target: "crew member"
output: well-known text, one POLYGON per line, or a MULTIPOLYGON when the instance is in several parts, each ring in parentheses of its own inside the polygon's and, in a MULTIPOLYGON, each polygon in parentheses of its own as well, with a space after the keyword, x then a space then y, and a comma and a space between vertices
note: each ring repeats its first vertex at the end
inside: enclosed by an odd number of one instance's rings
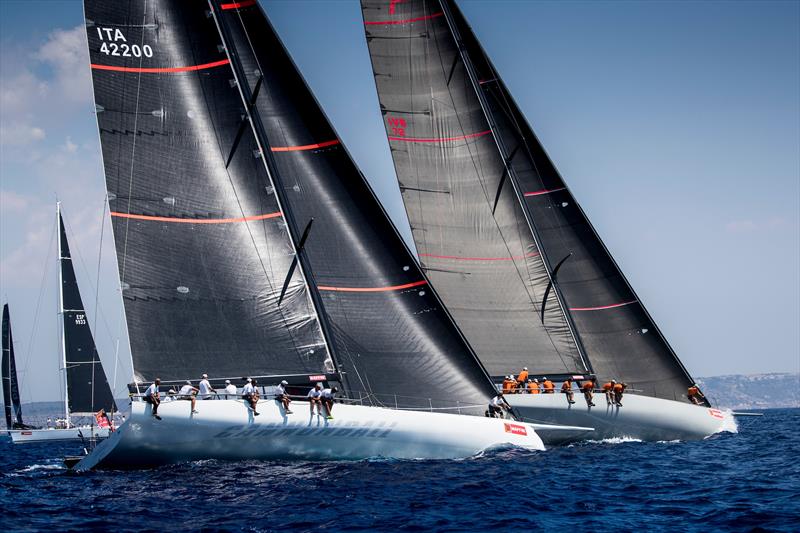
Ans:
POLYGON ((528 379, 528 384, 527 386, 529 394, 539 394, 540 392, 540 386, 538 381, 535 377, 533 380, 528 379))
POLYGON ((333 419, 332 412, 332 408, 335 398, 335 396, 338 391, 337 386, 332 388, 326 388, 322 390, 320 395, 322 404, 325 408, 326 414, 326 419, 333 419))
POLYGON ((254 416, 258 416, 261 414, 256 411, 257 404, 259 399, 258 391, 255 389, 254 382, 251 378, 247 378, 247 380, 242 390, 242 396, 244 400, 248 402, 253 412, 254 416))
POLYGON ((520 388, 524 387, 529 375, 527 367, 523 367, 522 371, 519 374, 516 380, 516 381, 520 388))
POLYGON ((561 391, 562 393, 566 394, 567 399, 569 404, 575 404, 574 397, 574 393, 572 389, 572 382, 571 378, 567 378, 567 380, 562 384, 561 391))
POLYGON ((196 396, 199 391, 200 390, 192 385, 191 381, 187 380, 178 393, 181 400, 186 400, 191 402, 191 414, 197 414, 198 412, 196 409, 196 396))
POLYGON ((499 392, 490 402, 488 406, 489 408, 489 416, 496 418, 503 418, 503 409, 510 409, 509 405, 505 400, 503 392, 499 392))
POLYGON ((310 413, 313 417, 314 411, 314 406, 317 405, 317 412, 320 416, 322 414, 321 409, 321 390, 322 388, 321 383, 316 383, 314 387, 311 389, 307 395, 310 407, 310 413))
POLYGON ((225 380, 226 388, 225 386, 226 399, 236 398, 237 391, 237 387, 233 384, 232 385, 231 380, 227 379, 229 380, 225 380))
POLYGON ((286 414, 293 414, 289 407, 291 401, 287 393, 285 388, 289 383, 283 379, 275 389, 275 399, 283 405, 286 414))
POLYGON ((587 405, 591 407, 596 405, 593 402, 593 397, 594 381, 591 379, 584 381, 581 385, 581 389, 583 393, 587 403, 587 405))
POLYGON ((612 379, 610 382, 606 382, 603 386, 602 389, 605 395, 607 401, 607 405, 613 405, 614 403, 613 392, 613 388, 616 383, 616 381, 612 379))
POLYGON ((199 395, 202 400, 210 399, 212 393, 216 394, 216 390, 212 387, 208 379, 208 375, 204 373, 200 382, 198 387, 199 389, 199 395))
POLYGON ((622 406, 621 402, 624 392, 627 387, 627 384, 623 382, 624 383, 615 383, 613 388, 614 400, 615 404, 620 407, 622 406))
POLYGON ((510 394, 512 391, 513 378, 509 375, 505 375, 502 386, 502 392, 505 394, 510 394))
POLYGON ((546 377, 544 377, 542 382, 543 388, 543 392, 546 394, 553 394, 554 392, 555 387, 553 382, 551 381, 546 377))
POLYGON ((688 388, 687 397, 693 404, 697 405, 701 405, 705 399, 704 395, 700 391, 696 384, 694 384, 688 388))
POLYGON ((154 382, 150 385, 146 391, 144 396, 144 400, 152 405, 152 416, 156 418, 157 420, 161 420, 161 418, 157 413, 158 407, 160 404, 160 396, 159 391, 160 379, 156 378, 154 382))

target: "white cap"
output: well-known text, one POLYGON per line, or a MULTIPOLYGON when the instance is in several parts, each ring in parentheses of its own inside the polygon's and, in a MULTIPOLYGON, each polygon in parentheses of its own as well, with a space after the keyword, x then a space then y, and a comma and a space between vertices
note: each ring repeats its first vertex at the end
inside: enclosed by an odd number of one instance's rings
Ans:
POLYGON ((202 373, 202 378, 204 378, 204 379, 208 378, 208 375, 204 373, 203 375, 202 373))
POLYGON ((543 380, 547 380, 547 377, 543 377, 543 380))
POLYGON ((318 381, 315 385, 316 388, 321 388, 322 386, 323 385, 319 382, 318 381))
POLYGON ((526 367, 522 367, 524 368, 522 369, 527 371, 529 369, 526 367))
POLYGON ((184 382, 188 385, 192 385, 192 384, 190 380, 186 380, 186 382, 184 382))
POLYGON ((252 379, 251 378, 247 378, 247 383, 251 383, 252 381, 252 379))
POLYGON ((225 380, 226 385, 227 384, 231 384, 231 382, 228 378, 228 380, 225 380))
POLYGON ((286 380, 282 380, 280 384, 283 385, 288 385, 288 382, 286 380))

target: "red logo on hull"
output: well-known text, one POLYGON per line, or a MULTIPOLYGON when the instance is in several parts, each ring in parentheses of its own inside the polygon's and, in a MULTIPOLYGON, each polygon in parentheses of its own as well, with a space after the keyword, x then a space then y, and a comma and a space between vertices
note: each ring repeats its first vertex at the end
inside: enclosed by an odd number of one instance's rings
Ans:
POLYGON ((510 433, 517 435, 527 436, 527 431, 525 427, 521 425, 516 424, 504 423, 505 432, 510 433))
POLYGON ((710 415, 713 417, 721 420, 725 418, 723 414, 720 410, 716 409, 708 409, 710 415))

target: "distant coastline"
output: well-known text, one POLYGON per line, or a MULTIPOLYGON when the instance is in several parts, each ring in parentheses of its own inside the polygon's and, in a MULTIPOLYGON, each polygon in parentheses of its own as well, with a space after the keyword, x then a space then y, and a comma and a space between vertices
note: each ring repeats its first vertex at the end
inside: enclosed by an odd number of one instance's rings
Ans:
POLYGON ((800 407, 800 373, 764 373, 766 374, 730 375, 697 378, 698 383, 705 394, 716 406, 737 410, 783 408, 795 408, 800 407))

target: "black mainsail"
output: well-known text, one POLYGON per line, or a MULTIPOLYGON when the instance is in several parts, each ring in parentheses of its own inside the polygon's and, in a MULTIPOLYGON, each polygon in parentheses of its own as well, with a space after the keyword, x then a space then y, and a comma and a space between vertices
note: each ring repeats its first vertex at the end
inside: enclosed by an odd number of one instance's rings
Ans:
POLYGON ((60 206, 58 211, 60 303, 62 326, 62 350, 63 362, 66 375, 66 415, 89 415, 103 409, 110 413, 115 411, 114 399, 97 350, 78 286, 60 206))
POLYGON ((482 403, 492 393, 490 382, 340 141, 255 0, 228 3, 168 0, 130 0, 112 3, 85 0, 87 27, 99 124, 134 366, 138 378, 186 378, 203 371, 215 376, 302 374, 339 370, 348 393, 372 403, 404 407, 427 407, 432 396, 454 401, 482 403))
POLYGON ((7 429, 14 429, 26 427, 23 421, 16 364, 15 360, 9 308, 8 304, 4 304, 2 318, 2 364, 1 362, 2 372, 3 402, 4 402, 6 425, 7 429))
POLYGON ((693 381, 643 306, 555 168, 455 4, 449 0, 412 0, 401 2, 362 0, 366 34, 378 91, 397 174, 422 264, 475 350, 493 374, 501 374, 530 361, 537 372, 590 371, 602 378, 623 380, 646 395, 675 400, 682 398, 693 381))

